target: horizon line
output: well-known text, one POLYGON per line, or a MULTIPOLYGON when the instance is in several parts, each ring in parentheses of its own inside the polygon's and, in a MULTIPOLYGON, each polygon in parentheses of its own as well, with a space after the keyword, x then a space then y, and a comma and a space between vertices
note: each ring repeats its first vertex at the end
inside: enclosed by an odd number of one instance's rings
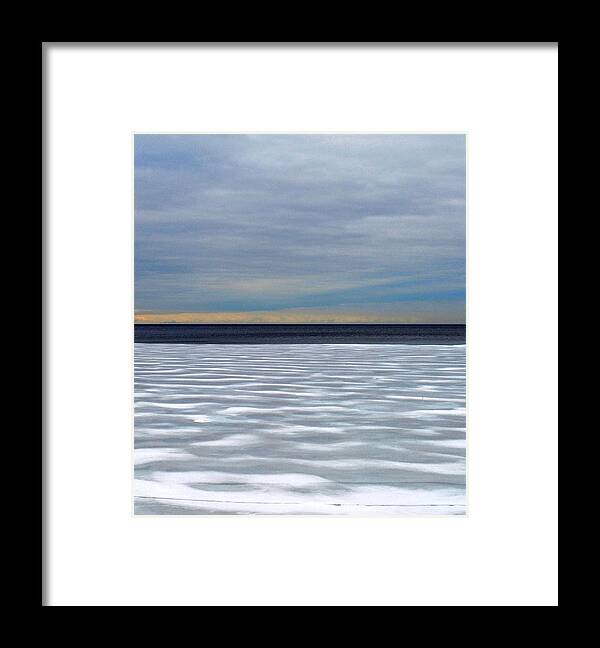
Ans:
POLYGON ((162 326, 166 325, 175 326, 272 326, 310 326, 321 325, 344 326, 362 325, 365 326, 379 326, 383 325, 390 326, 466 326, 466 322, 371 322, 285 322, 176 322, 172 321, 158 322, 143 322, 135 321, 134 326, 162 326))
POLYGON ((368 313, 349 310, 337 312, 299 309, 285 309, 276 311, 238 311, 204 312, 134 311, 134 323, 139 324, 288 324, 294 325, 309 324, 449 324, 465 324, 465 319, 461 313, 454 312, 438 313, 424 312, 402 313, 378 312, 368 313))

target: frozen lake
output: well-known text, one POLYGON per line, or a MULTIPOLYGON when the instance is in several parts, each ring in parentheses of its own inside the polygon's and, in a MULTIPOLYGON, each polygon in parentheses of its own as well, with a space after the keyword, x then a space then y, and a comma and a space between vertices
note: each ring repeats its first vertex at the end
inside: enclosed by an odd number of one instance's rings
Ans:
POLYGON ((135 514, 212 514, 459 515, 465 513, 465 345, 340 344, 163 344, 135 343, 135 514))

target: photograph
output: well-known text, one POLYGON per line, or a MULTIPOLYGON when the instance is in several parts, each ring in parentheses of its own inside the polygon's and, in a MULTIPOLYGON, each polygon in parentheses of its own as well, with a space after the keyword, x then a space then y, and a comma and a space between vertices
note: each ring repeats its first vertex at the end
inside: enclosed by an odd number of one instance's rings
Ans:
POLYGON ((137 133, 133 136, 134 212, 134 515, 460 516, 467 515, 466 368, 466 227, 467 137, 465 133, 137 133))
POLYGON ((297 607, 558 606, 558 42, 42 42, 42 606, 297 607))

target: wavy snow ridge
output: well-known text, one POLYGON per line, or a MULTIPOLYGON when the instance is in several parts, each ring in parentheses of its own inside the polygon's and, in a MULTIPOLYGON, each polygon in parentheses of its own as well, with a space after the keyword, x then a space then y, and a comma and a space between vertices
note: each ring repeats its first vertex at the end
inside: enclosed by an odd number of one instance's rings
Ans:
POLYGON ((135 514, 318 514, 351 515, 452 515, 465 513, 465 345, 212 345, 135 344, 135 514))

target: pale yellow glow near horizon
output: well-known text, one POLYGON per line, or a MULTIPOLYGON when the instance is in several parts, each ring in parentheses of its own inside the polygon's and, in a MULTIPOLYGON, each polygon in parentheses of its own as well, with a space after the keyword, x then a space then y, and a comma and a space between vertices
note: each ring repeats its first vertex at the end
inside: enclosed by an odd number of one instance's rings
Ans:
POLYGON ((371 323, 452 323, 456 318, 451 318, 441 321, 424 313, 411 315, 403 314, 395 314, 318 311, 295 309, 276 311, 202 312, 167 313, 156 313, 140 312, 135 314, 135 323, 142 324, 158 324, 162 323, 189 324, 197 323, 202 324, 284 324, 371 323))

